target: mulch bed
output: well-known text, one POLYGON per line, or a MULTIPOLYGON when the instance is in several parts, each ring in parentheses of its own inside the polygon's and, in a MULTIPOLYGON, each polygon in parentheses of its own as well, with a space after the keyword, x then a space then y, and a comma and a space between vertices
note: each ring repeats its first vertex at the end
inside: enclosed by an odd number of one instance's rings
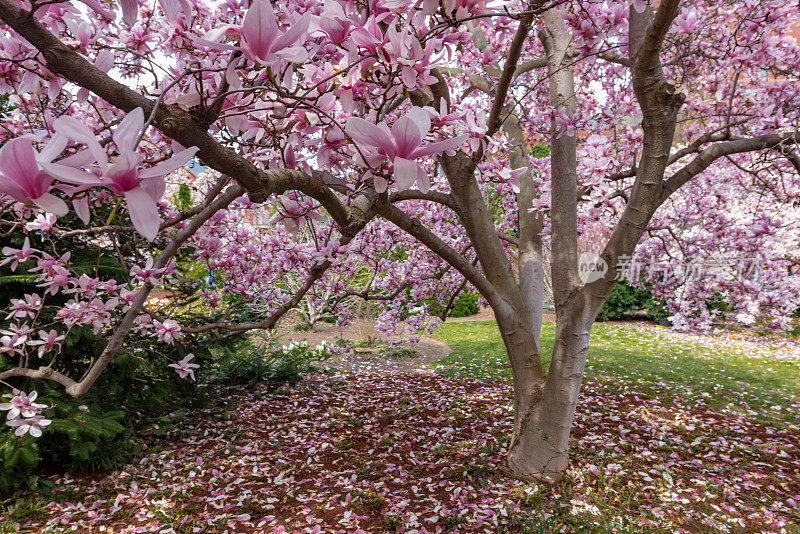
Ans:
POLYGON ((22 531, 39 532, 46 526, 81 532, 266 532, 356 533, 371 532, 515 532, 533 520, 574 530, 577 525, 603 525, 613 531, 626 517, 629 527, 654 528, 670 532, 781 532, 799 521, 800 473, 799 429, 787 425, 768 427, 736 415, 705 410, 702 398, 669 404, 625 388, 587 382, 574 426, 573 463, 565 480, 553 486, 535 486, 504 477, 498 469, 511 427, 510 386, 497 382, 460 380, 436 375, 337 372, 313 377, 289 389, 272 391, 263 386, 220 392, 227 404, 184 419, 158 448, 121 472, 92 476, 54 476, 56 498, 43 520, 18 526, 22 531))

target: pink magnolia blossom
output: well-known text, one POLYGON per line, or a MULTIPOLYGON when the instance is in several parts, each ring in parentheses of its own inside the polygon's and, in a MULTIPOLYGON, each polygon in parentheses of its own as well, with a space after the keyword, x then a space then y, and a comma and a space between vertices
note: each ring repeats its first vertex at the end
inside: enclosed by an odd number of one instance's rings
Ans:
POLYGON ((64 335, 59 336, 56 331, 51 329, 49 332, 39 331, 40 339, 31 341, 28 344, 32 346, 38 346, 38 352, 40 358, 47 352, 53 349, 58 343, 64 339, 64 335))
POLYGON ((8 329, 0 330, 0 334, 11 336, 15 343, 19 341, 26 344, 34 330, 27 324, 15 324, 17 323, 9 325, 8 329))
POLYGON ((125 305, 130 306, 138 295, 138 290, 122 289, 119 294, 121 300, 125 305))
POLYGON ((174 368, 178 374, 182 378, 186 378, 186 376, 191 376, 192 380, 195 380, 194 369, 199 368, 199 365, 190 362, 190 360, 194 358, 194 355, 191 353, 185 357, 181 360, 176 363, 170 364, 167 366, 174 368))
MULTIPOLYGON (((242 25, 224 25, 209 32, 201 39, 197 39, 196 43, 218 50, 241 50, 248 59, 260 64, 269 64, 280 58, 294 63, 305 60, 308 55, 300 44, 306 39, 311 16, 307 13, 294 22, 284 31, 280 29, 271 3, 267 0, 255 0, 247 11, 242 25), (240 40, 240 45, 236 46, 220 42, 225 36, 240 40)), ((236 63, 232 62, 228 69, 229 73, 236 63)))
POLYGON ((0 337, 0 354, 8 354, 12 355, 21 352, 20 346, 24 344, 25 340, 17 338, 13 336, 5 335, 0 337))
POLYGON ((320 222, 324 221, 324 217, 317 213, 313 202, 308 199, 295 197, 288 197, 281 200, 281 211, 271 221, 281 221, 288 232, 295 235, 306 221, 315 221, 320 222))
POLYGON ((136 23, 138 16, 138 0, 118 0, 122 11, 122 16, 123 20, 128 26, 132 26, 136 23))
POLYGON ((33 415, 35 416, 25 419, 15 419, 7 422, 7 426, 16 427, 15 436, 22 436, 27 433, 34 437, 40 437, 42 434, 42 429, 53 422, 40 415, 33 415))
MULTIPOLYGON (((180 10, 187 14, 191 13, 191 7, 187 0, 158 0, 167 19, 173 22, 175 21, 180 10)), ((118 0, 122 10, 123 20, 128 26, 134 26, 138 18, 138 0, 118 0)), ((108 13, 97 0, 80 0, 99 13, 109 18, 113 18, 108 13)))
POLYGON ((682 13, 676 20, 676 28, 681 32, 690 34, 694 32, 698 19, 697 13, 693 10, 682 13))
POLYGON ((355 28, 351 35, 354 42, 360 47, 364 49, 371 54, 376 53, 381 44, 387 41, 380 28, 379 23, 385 17, 370 17, 366 24, 362 27, 355 28))
POLYGON ((382 52, 387 58, 401 66, 401 78, 405 86, 410 90, 416 89, 418 82, 429 84, 436 80, 430 74, 429 64, 433 49, 433 41, 428 41, 424 51, 419 41, 414 36, 409 27, 404 27, 399 33, 392 24, 386 34, 388 41, 382 48, 382 52))
MULTIPOLYGON (((375 165, 387 159, 394 164, 393 172, 398 189, 403 190, 408 189, 416 182, 421 190, 426 193, 430 188, 430 182, 427 172, 416 160, 421 157, 440 154, 461 147, 466 140, 465 134, 456 137, 422 146, 423 139, 428 134, 431 124, 429 112, 415 106, 407 114, 396 121, 390 129, 384 122, 377 125, 358 117, 348 119, 345 130, 364 152, 370 165, 375 165)), ((386 190, 386 181, 376 179, 376 191, 381 192, 386 190)))
MULTIPOLYGON (((37 161, 41 157, 34 149, 31 139, 25 138, 16 138, 7 142, 0 150, 0 193, 7 195, 18 202, 29 205, 34 205, 45 211, 58 215, 65 215, 68 210, 64 201, 50 193, 54 179, 50 174, 41 170, 37 161)), ((57 144, 62 141, 56 140, 57 144)))
POLYGON ((91 277, 84 273, 77 280, 73 280, 74 287, 63 292, 66 294, 76 293, 84 297, 90 298, 96 295, 98 287, 100 283, 97 279, 91 277))
POLYGON ((38 230, 44 232, 52 230, 55 226, 57 220, 55 215, 50 213, 43 214, 37 214, 34 220, 26 224, 25 227, 26 231, 34 231, 38 230))
POLYGON ((4 247, 2 250, 2 254, 7 257, 0 263, 0 265, 4 265, 10 262, 12 271, 15 271, 17 267, 20 263, 24 263, 34 256, 37 251, 37 249, 30 247, 30 241, 27 236, 24 241, 21 249, 17 249, 10 247, 4 247))
POLYGON ((523 175, 529 168, 525 167, 515 169, 511 169, 506 167, 496 173, 496 177, 499 182, 507 184, 516 195, 520 192, 520 185, 519 177, 523 175))
MULTIPOLYGON (((115 14, 104 6, 99 0, 78 0, 100 15, 110 20, 114 20, 115 14)), ((134 21, 135 23, 135 16, 134 21)))
POLYGON ((148 258, 144 267, 141 267, 137 265, 133 266, 130 272, 130 276, 141 279, 144 282, 148 282, 154 285, 158 283, 159 278, 167 271, 167 268, 155 268, 153 258, 148 258))
POLYGON ((325 11, 319 20, 320 29, 325 33, 334 44, 340 44, 347 39, 349 33, 353 25, 352 21, 348 19, 340 3, 330 1, 325 3, 325 11))
POLYGON ((172 22, 176 21, 179 12, 182 11, 187 15, 192 13, 191 4, 186 0, 159 0, 159 3, 167 19, 172 22))
POLYGON ((154 320, 153 323, 158 339, 172 345, 174 340, 181 336, 181 328, 177 321, 173 319, 167 319, 162 322, 154 320))
POLYGON ((4 403, 0 403, 0 410, 8 410, 7 419, 12 420, 22 417, 27 418, 35 416, 41 410, 47 407, 45 404, 35 403, 38 393, 37 391, 32 391, 29 395, 24 392, 20 392, 16 395, 12 397, 10 402, 4 403))
POLYGON ((41 307, 44 300, 38 294, 25 294, 22 299, 11 299, 11 304, 10 308, 11 312, 7 315, 6 319, 18 319, 33 318, 41 307))
POLYGON ((322 248, 319 252, 320 259, 323 261, 327 261, 334 262, 337 255, 343 252, 343 248, 338 240, 335 240, 330 242, 322 248))
POLYGON ((571 117, 567 115, 566 108, 562 106, 557 109, 551 109, 539 115, 542 120, 550 120, 552 125, 557 133, 556 139, 558 139, 565 135, 569 137, 575 136, 578 117, 577 113, 571 117))
POLYGON ((109 162, 108 157, 89 128, 73 117, 61 117, 54 122, 56 131, 73 140, 87 145, 89 156, 100 165, 101 176, 83 171, 58 163, 44 163, 43 167, 61 180, 84 187, 102 186, 125 198, 132 223, 138 232, 149 241, 155 240, 160 224, 157 203, 165 191, 164 176, 179 169, 195 155, 198 149, 194 147, 182 150, 167 160, 153 167, 143 170, 138 169, 145 156, 137 152, 137 141, 144 124, 144 115, 141 108, 137 108, 125 116, 113 133, 113 139, 120 154, 113 163, 109 162))
POLYGON ((530 212, 543 211, 550 209, 550 200, 544 197, 540 197, 532 200, 532 207, 528 209, 530 212))
POLYGON ((63 265, 57 265, 42 276, 43 283, 37 284, 38 287, 46 287, 46 293, 54 295, 64 287, 68 287, 71 279, 71 274, 63 265))
POLYGON ((753 224, 747 227, 746 230, 749 235, 753 237, 759 237, 766 234, 770 234, 770 221, 766 218, 762 218, 753 224))
POLYGON ((465 115, 465 123, 467 134, 469 137, 469 146, 471 151, 477 151, 480 146, 485 142, 485 135, 488 130, 486 115, 483 111, 476 112, 470 109, 465 115))

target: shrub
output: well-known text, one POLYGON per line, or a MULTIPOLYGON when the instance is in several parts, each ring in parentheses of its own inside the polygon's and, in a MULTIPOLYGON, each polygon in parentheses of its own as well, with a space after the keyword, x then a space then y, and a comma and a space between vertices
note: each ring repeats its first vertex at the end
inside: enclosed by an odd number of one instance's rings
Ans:
POLYGON ((42 438, 35 438, 27 434, 16 436, 13 428, 4 425, 0 430, 0 494, 8 495, 22 489, 40 490, 45 486, 38 477, 38 471, 44 465, 65 466, 74 471, 117 468, 132 451, 130 436, 131 426, 125 426, 126 413, 121 410, 103 411, 96 402, 85 399, 65 399, 61 392, 47 385, 39 383, 39 396, 36 401, 48 405, 46 417, 53 422, 44 428, 42 438))
POLYGON ((480 295, 473 293, 463 293, 456 301, 450 316, 453 317, 464 317, 477 314, 479 310, 477 303, 480 295))
MULTIPOLYGON (((130 460, 139 449, 132 438, 138 429, 183 406, 205 402, 205 397, 198 395, 195 382, 181 378, 167 365, 182 358, 187 348, 192 348, 199 362, 207 361, 197 371, 198 382, 237 383, 260 380, 284 383, 296 382, 313 369, 313 363, 329 358, 334 353, 324 343, 314 348, 302 342, 266 350, 263 343, 260 348, 247 341, 229 341, 223 344, 207 339, 187 339, 184 344, 173 346, 143 338, 131 338, 127 350, 116 357, 87 395, 77 399, 67 398, 59 387, 47 381, 20 381, 14 385, 24 391, 38 390, 38 401, 49 406, 43 414, 53 422, 44 428, 42 437, 16 436, 12 427, 0 425, 0 495, 10 495, 21 490, 45 490, 48 486, 37 475, 46 465, 73 471, 108 470, 118 468, 130 460)), ((89 331, 76 328, 71 334, 69 348, 60 362, 77 369, 86 358, 95 357, 105 345, 89 331)))
POLYGON ((647 301, 644 308, 649 319, 655 321, 661 321, 668 318, 672 315, 668 309, 664 300, 660 298, 653 297, 651 296, 647 301))
POLYGON ((399 360, 406 359, 411 359, 419 356, 419 352, 413 349, 406 347, 402 347, 398 346, 396 347, 389 347, 384 353, 384 355, 390 358, 399 360))
POLYGON ((596 316, 598 321, 618 320, 631 315, 638 310, 645 310, 648 318, 656 321, 670 316, 663 300, 653 297, 649 291, 631 286, 625 279, 617 282, 609 296, 596 316))
POLYGON ((539 159, 548 156, 550 153, 551 149, 549 145, 536 144, 529 148, 528 153, 535 158, 539 159))
POLYGON ((243 383, 261 381, 266 381, 280 383, 295 383, 302 379, 303 375, 315 369, 313 363, 325 360, 333 355, 332 349, 324 343, 312 348, 305 341, 293 342, 285 346, 274 346, 269 348, 263 344, 250 344, 243 350, 223 354, 214 364, 212 383, 243 383))
MULTIPOLYGON (((465 317, 477 314, 479 310, 477 302, 480 297, 478 294, 465 291, 461 293, 455 301, 449 315, 451 317, 465 317)), ((428 310, 431 315, 442 316, 448 301, 441 302, 433 301, 428 306, 428 310)))
MULTIPOLYGON (((0 385, 0 395, 7 394, 14 388, 28 392, 37 390, 40 402, 48 406, 43 415, 52 422, 39 438, 14 435, 14 429, 0 422, 0 495, 20 490, 41 488, 37 474, 46 466, 74 471, 113 469, 128 461, 133 451, 132 437, 138 428, 185 404, 202 402, 203 398, 196 394, 196 383, 189 379, 181 379, 169 365, 192 353, 201 367, 197 371, 198 382, 202 382, 215 354, 231 351, 239 340, 218 341, 209 334, 195 335, 185 334, 173 344, 156 341, 153 336, 142 332, 133 332, 126 339, 124 348, 116 355, 88 393, 79 399, 68 398, 62 388, 47 380, 10 379, 0 385)), ((0 236, 0 247, 20 248, 27 238, 32 247, 49 251, 56 256, 69 252, 71 269, 78 275, 84 274, 100 280, 126 284, 130 278, 130 267, 120 262, 118 256, 147 257, 151 255, 149 250, 137 248, 137 243, 124 237, 114 244, 101 239, 87 239, 77 234, 62 236, 55 240, 40 232, 16 232, 0 236)), ((182 324, 200 324, 209 311, 200 307, 198 289, 206 275, 202 266, 190 257, 191 248, 185 248, 176 258, 181 271, 195 272, 196 278, 169 278, 164 281, 171 289, 166 299, 170 314, 179 317, 182 324)), ((58 371, 72 377, 80 377, 101 354, 107 343, 107 331, 94 332, 91 326, 76 326, 58 332, 65 336, 58 359, 58 371)), ((29 271, 31 264, 20 264, 15 270, 7 263, 0 266, 0 305, 8 311, 12 299, 39 292, 38 273, 29 271)), ((38 325, 57 324, 56 311, 73 297, 67 292, 47 296, 47 303, 38 314, 38 325)), ((83 228, 83 223, 72 213, 58 219, 61 230, 83 228)), ((191 207, 191 193, 185 186, 177 194, 176 201, 182 208, 191 207)), ((97 206, 96 217, 107 221, 115 208, 97 206)), ((0 353, 0 371, 15 366, 18 362, 0 353)), ((5 314, 0 319, 0 330, 8 330, 15 320, 5 314)), ((159 312, 157 302, 152 302, 153 309, 159 312)))
MULTIPOLYGON (((125 349, 113 359, 88 394, 76 399, 67 397, 60 386, 45 380, 14 380, 12 385, 23 391, 38 391, 37 401, 48 406, 43 415, 53 422, 44 428, 41 438, 33 438, 29 435, 16 436, 13 428, 0 424, 0 494, 7 495, 22 490, 39 490, 44 488, 37 474, 48 466, 72 471, 114 470, 129 461, 137 449, 132 438, 136 431, 161 415, 173 411, 179 406, 204 401, 196 392, 196 382, 180 378, 168 364, 181 359, 186 353, 193 351, 198 362, 209 361, 221 348, 235 346, 230 342, 223 345, 209 337, 198 338, 186 335, 174 346, 142 336, 130 336, 125 349)), ((60 369, 71 375, 79 375, 91 359, 98 357, 105 345, 105 340, 87 327, 74 327, 64 341, 64 349, 59 360, 60 369)), ((198 378, 203 379, 204 364, 198 371, 198 378)), ((7 361, 0 361, 0 365, 7 365, 7 361)))

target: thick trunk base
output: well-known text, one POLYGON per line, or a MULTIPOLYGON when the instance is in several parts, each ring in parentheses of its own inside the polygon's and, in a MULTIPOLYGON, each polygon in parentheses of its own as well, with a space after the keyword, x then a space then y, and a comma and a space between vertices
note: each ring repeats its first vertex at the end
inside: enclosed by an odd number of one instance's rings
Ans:
POLYGON ((590 322, 572 321, 558 322, 552 360, 548 374, 541 388, 527 388, 515 383, 515 399, 514 432, 506 459, 506 466, 511 475, 519 479, 555 482, 562 479, 568 466, 569 437, 579 395, 587 353, 590 322))
POLYGON ((540 431, 526 431, 515 437, 516 441, 512 439, 513 444, 506 456, 506 468, 509 475, 520 480, 540 482, 557 482, 562 479, 568 466, 568 452, 566 447, 560 447, 540 431))

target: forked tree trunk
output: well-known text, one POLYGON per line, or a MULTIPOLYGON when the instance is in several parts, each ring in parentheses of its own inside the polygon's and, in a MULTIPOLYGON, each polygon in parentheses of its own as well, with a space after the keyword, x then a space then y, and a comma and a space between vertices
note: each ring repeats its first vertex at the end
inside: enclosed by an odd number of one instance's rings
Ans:
MULTIPOLYGON (((632 254, 656 209, 662 201, 665 170, 668 163, 678 114, 685 97, 666 82, 658 55, 666 31, 678 13, 678 1, 663 1, 655 18, 651 6, 642 11, 630 10, 630 55, 635 93, 643 113, 643 144, 634 184, 625 209, 602 254, 609 269, 601 279, 581 285, 577 270, 577 154, 575 137, 553 131, 551 135, 551 225, 553 253, 553 284, 557 318, 556 335, 552 359, 545 379, 535 395, 530 395, 523 382, 521 391, 517 391, 519 380, 515 379, 515 429, 506 463, 514 475, 521 478, 557 480, 561 478, 568 465, 569 436, 580 391, 588 349, 591 326, 600 307, 615 284, 613 277, 619 258, 632 254)), ((539 35, 546 52, 551 106, 573 116, 576 111, 573 67, 569 58, 570 33, 564 29, 564 11, 552 8, 543 15, 544 26, 539 35)), ((524 356, 514 354, 515 348, 507 345, 512 362, 524 356)))
POLYGON ((513 475, 521 479, 557 481, 561 478, 568 464, 569 437, 580 390, 588 349, 591 322, 584 319, 572 320, 564 317, 557 325, 552 360, 547 377, 536 389, 536 394, 527 395, 528 387, 518 391, 515 383, 514 432, 507 457, 507 466, 513 475))
MULTIPOLYGON (((515 377, 515 417, 514 432, 507 457, 507 466, 514 476, 525 479, 556 480, 562 477, 568 463, 569 436, 580 389, 588 349, 589 331, 594 317, 585 303, 579 308, 569 305, 574 291, 579 285, 577 269, 577 203, 576 140, 574 135, 560 135, 553 129, 551 145, 552 186, 551 190, 553 255, 554 274, 553 283, 556 300, 557 326, 553 355, 546 377, 537 383, 535 395, 527 395, 528 386, 515 377)), ((568 57, 570 34, 564 30, 564 12, 554 9, 544 13, 544 27, 540 33, 547 57, 551 105, 572 117, 576 111, 573 70, 568 57)), ((537 306, 541 309, 543 284, 542 259, 534 247, 521 247, 521 252, 530 252, 530 257, 521 255, 520 271, 522 300, 538 300, 537 306)), ((520 356, 513 355, 513 348, 506 346, 512 361, 520 356)), ((528 350, 537 351, 538 342, 528 350)))

